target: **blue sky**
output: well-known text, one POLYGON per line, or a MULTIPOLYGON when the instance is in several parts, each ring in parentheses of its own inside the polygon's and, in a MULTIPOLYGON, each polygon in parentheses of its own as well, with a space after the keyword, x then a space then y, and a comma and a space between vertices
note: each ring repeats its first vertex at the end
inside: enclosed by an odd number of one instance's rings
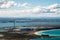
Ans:
POLYGON ((32 3, 36 5, 36 4, 39 5, 37 4, 41 5, 39 4, 44 5, 49 4, 47 5, 55 3, 60 3, 60 0, 13 0, 20 3, 22 3, 27 2, 32 4, 32 3))
POLYGON ((0 0, 0 17, 60 17, 60 0, 0 0), (37 15, 39 16, 36 16, 37 15))
POLYGON ((59 4, 60 2, 60 0, 13 0, 20 3, 25 3, 26 2, 34 6, 39 5, 46 6, 57 3, 59 4))
POLYGON ((48 6, 53 4, 57 4, 55 3, 60 4, 60 0, 12 0, 18 3, 23 3, 21 4, 26 3, 27 3, 31 5, 31 7, 38 6, 38 5, 43 6, 48 6))

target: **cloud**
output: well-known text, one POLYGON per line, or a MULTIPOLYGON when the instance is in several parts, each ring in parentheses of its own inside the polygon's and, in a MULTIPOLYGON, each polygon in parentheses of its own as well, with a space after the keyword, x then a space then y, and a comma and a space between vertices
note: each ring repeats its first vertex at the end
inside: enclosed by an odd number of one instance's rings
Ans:
POLYGON ((40 6, 36 6, 32 7, 28 5, 30 4, 26 3, 24 3, 20 4, 22 3, 17 3, 11 0, 1 0, 3 1, 0 0, 0 8, 2 9, 6 9, 12 7, 16 7, 20 8, 23 7, 21 8, 26 7, 30 7, 30 9, 28 8, 29 9, 17 10, 8 10, 10 9, 6 10, 1 11, 3 10, 0 10, 0 17, 60 17, 60 4, 53 4, 49 6, 45 7, 40 6))
POLYGON ((48 9, 53 9, 60 8, 60 4, 56 4, 58 3, 48 6, 48 9))
POLYGON ((41 12, 42 13, 58 13, 59 10, 60 12, 60 4, 52 4, 52 5, 45 7, 44 6, 41 12))
POLYGON ((17 5, 17 3, 13 1, 9 0, 0 0, 0 8, 3 9, 9 8, 17 5))
MULTIPOLYGON (((0 11, 0 17, 19 17, 20 18, 20 17, 60 17, 60 10, 56 8, 56 10, 59 10, 59 11, 54 11, 50 9, 42 8, 40 6, 37 6, 30 9, 24 9, 24 10, 4 10, 4 11, 0 11), (46 13, 45 13, 46 12, 46 13), (55 13, 56 12, 56 13, 55 13)), ((55 10, 55 9, 54 9, 55 10)))
POLYGON ((8 1, 7 3, 3 3, 0 7, 1 8, 9 8, 13 6, 16 6, 18 4, 13 1, 8 1))
POLYGON ((0 11, 0 17, 35 17, 36 14, 34 14, 40 12, 41 8, 40 10, 40 6, 36 6, 36 7, 30 9, 20 10, 8 10, 0 11))
POLYGON ((30 6, 30 4, 26 3, 18 3, 16 6, 20 8, 29 8, 30 6))
POLYGON ((28 3, 24 3, 20 6, 25 7, 29 6, 29 4, 28 3))
POLYGON ((7 0, 0 0, 0 2, 5 2, 9 0, 7 0))
POLYGON ((23 4, 19 3, 15 2, 16 1, 8 0, 0 0, 0 8, 3 9, 10 8, 11 7, 15 7, 13 6, 18 7, 28 7, 30 5, 27 3, 21 3, 23 4))

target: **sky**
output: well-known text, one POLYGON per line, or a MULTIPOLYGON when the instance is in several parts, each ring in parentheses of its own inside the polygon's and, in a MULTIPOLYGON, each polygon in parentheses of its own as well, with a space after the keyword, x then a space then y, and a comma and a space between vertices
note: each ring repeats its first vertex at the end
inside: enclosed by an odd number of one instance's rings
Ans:
POLYGON ((0 17, 14 17, 21 18, 24 17, 22 18, 27 17, 35 18, 46 17, 60 17, 60 0, 0 0, 0 17))

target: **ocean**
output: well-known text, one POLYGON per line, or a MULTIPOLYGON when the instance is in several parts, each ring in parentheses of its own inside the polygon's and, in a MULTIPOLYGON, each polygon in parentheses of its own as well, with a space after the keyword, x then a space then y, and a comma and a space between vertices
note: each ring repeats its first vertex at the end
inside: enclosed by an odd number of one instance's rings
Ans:
POLYGON ((0 27, 12 27, 10 26, 14 27, 14 25, 17 26, 30 26, 41 25, 60 25, 60 22, 26 22, 22 23, 23 22, 19 23, 0 23, 0 27))
POLYGON ((37 35, 44 35, 55 36, 60 37, 60 29, 56 29, 54 30, 47 30, 40 32, 37 33, 37 35))
POLYGON ((14 27, 14 25, 17 26, 30 26, 43 25, 60 25, 60 19, 58 18, 45 18, 35 19, 23 18, 19 18, 21 19, 17 18, 16 19, 10 18, 4 18, 2 19, 1 17, 0 22, 0 27, 14 27), (17 22, 14 22, 15 21, 17 22))

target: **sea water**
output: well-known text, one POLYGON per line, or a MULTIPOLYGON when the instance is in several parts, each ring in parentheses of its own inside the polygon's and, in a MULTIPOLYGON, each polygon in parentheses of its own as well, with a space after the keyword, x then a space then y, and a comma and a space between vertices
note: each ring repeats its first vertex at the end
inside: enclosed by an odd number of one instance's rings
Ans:
POLYGON ((59 36, 60 38, 60 29, 56 29, 52 30, 47 30, 39 32, 37 32, 37 35, 44 35, 55 36, 59 36))
POLYGON ((0 23, 0 27, 11 27, 12 26, 13 27, 15 23, 15 26, 29 26, 40 25, 60 25, 60 22, 21 22, 17 23, 16 21, 16 23, 12 22, 14 23, 8 22, 4 23, 0 23))
POLYGON ((36 38, 34 39, 30 39, 33 40, 60 40, 60 38, 36 38))

